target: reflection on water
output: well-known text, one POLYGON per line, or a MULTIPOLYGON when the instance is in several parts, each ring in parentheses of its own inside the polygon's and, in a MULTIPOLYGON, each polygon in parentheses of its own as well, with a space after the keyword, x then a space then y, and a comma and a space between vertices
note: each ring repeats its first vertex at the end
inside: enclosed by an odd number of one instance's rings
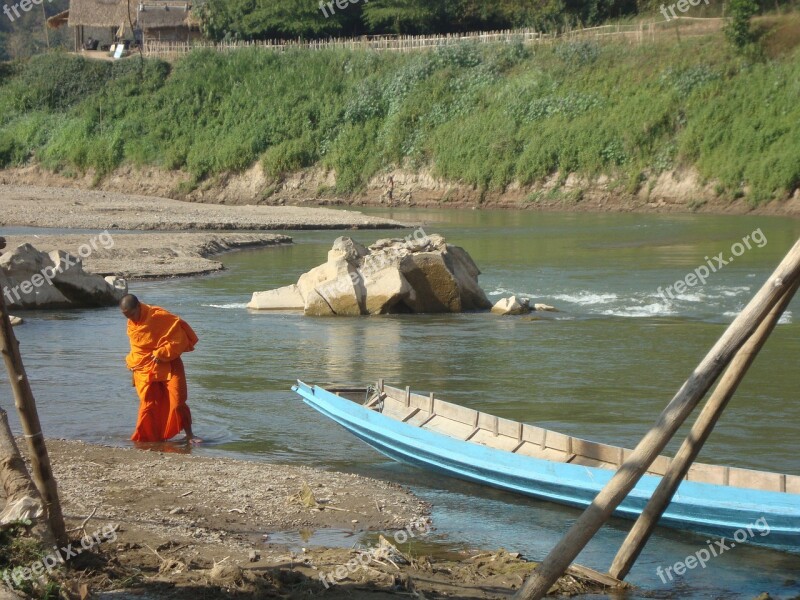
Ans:
MULTIPOLYGON (((380 378, 490 413, 613 444, 634 445, 730 322, 800 235, 800 222, 781 218, 747 217, 545 214, 531 212, 391 210, 387 217, 426 221, 425 230, 466 248, 483 271, 480 282, 493 300, 512 293, 557 306, 562 311, 539 318, 501 318, 488 314, 442 315, 398 315, 370 318, 308 318, 292 313, 254 313, 244 308, 252 292, 294 283, 301 273, 324 261, 337 232, 296 232, 293 246, 239 252, 223 258, 228 270, 208 277, 133 283, 131 291, 184 317, 200 335, 199 347, 185 358, 196 432, 208 442, 191 452, 299 463, 355 471, 405 483, 434 504, 434 522, 445 541, 488 548, 504 547, 539 560, 578 515, 577 511, 429 474, 390 462, 303 404, 289 389, 296 377, 311 383, 368 384, 380 378), (769 244, 751 250, 698 286, 666 301, 657 292, 757 228, 761 228, 769 244)), ((94 311, 44 312, 27 315, 27 324, 17 330, 46 435, 128 445, 138 405, 123 359, 128 349, 123 319, 114 308, 94 311)), ((703 461, 800 474, 800 452, 797 362, 800 355, 800 300, 796 300, 756 361, 701 455, 703 461)), ((672 564, 706 545, 704 539, 659 529, 630 578, 636 584, 688 598, 752 598, 765 589, 786 599, 800 594, 797 579, 800 557, 743 547, 665 586, 654 574, 658 563, 672 564)), ((613 522, 590 546, 580 561, 603 570, 624 536, 624 524, 613 522)), ((0 406, 11 406, 7 385, 0 384, 0 406)), ((373 232, 353 233, 363 243, 380 236, 373 232)))

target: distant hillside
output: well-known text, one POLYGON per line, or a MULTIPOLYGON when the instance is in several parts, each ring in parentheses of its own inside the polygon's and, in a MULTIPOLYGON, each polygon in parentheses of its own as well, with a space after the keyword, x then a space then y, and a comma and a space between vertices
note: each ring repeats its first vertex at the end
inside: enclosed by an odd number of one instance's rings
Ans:
POLYGON ((130 59, 117 63, 93 62, 58 54, 37 57, 6 76, 0 88, 0 166, 38 164, 49 170, 77 176, 89 170, 99 180, 122 167, 152 167, 191 175, 181 192, 260 165, 266 179, 253 193, 260 201, 269 197, 284 179, 311 167, 330 173, 329 188, 305 190, 310 193, 352 194, 395 169, 423 173, 476 190, 476 194, 522 190, 532 204, 548 198, 536 186, 555 177, 562 184, 571 174, 589 181, 602 180, 621 194, 647 193, 663 173, 690 170, 720 198, 746 197, 753 203, 790 196, 800 185, 800 24, 796 15, 767 23, 764 44, 769 55, 759 62, 734 55, 719 35, 637 46, 575 42, 542 47, 461 45, 439 51, 398 54, 333 51, 276 53, 254 50, 225 53, 198 51, 174 64, 130 59))

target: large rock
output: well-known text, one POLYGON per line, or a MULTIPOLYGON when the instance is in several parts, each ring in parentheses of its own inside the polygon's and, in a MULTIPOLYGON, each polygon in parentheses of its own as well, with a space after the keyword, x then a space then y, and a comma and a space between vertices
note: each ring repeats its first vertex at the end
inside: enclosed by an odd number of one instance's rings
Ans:
POLYGON ((278 289, 254 293, 251 302, 246 306, 249 308, 263 310, 303 310, 305 303, 304 298, 300 293, 297 285, 293 284, 278 289))
POLYGON ((24 309, 114 306, 127 292, 127 283, 122 278, 104 277, 84 272, 81 259, 63 251, 41 252, 29 244, 24 244, 0 256, 0 286, 8 307, 24 309))
POLYGON ((413 312, 424 313, 461 312, 462 308, 460 290, 454 274, 449 271, 441 252, 422 252, 405 256, 400 265, 400 271, 410 285, 414 292, 405 302, 413 312))
POLYGON ((381 314, 405 312, 456 312, 491 308, 491 304, 478 283, 479 270, 467 253, 461 248, 447 244, 441 235, 427 235, 419 228, 405 239, 395 238, 379 240, 367 248, 346 237, 337 238, 329 252, 327 262, 302 275, 296 285, 269 291, 254 293, 248 308, 269 310, 288 307, 282 305, 292 303, 306 314, 315 316, 381 314))

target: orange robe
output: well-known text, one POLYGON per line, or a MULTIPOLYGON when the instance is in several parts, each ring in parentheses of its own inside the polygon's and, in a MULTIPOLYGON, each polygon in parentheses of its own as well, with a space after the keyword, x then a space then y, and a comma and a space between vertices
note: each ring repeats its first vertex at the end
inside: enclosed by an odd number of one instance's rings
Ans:
POLYGON ((137 424, 131 440, 141 442, 158 442, 170 439, 192 423, 191 415, 187 402, 188 393, 183 363, 180 357, 182 353, 192 351, 198 340, 197 336, 185 321, 161 308, 140 303, 141 313, 139 322, 128 320, 127 331, 131 345, 131 351, 126 358, 127 367, 133 371, 133 379, 140 401, 137 424))

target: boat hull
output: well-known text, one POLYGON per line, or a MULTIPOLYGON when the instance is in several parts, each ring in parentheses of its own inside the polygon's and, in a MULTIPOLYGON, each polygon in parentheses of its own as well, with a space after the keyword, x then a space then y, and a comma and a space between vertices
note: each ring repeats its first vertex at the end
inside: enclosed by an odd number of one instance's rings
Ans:
MULTIPOLYGON (((378 451, 392 459, 462 479, 529 496, 580 508, 586 508, 614 474, 613 470, 550 461, 517 454, 458 439, 393 419, 319 387, 299 383, 292 388, 310 406, 339 424, 378 451)), ((800 554, 800 495, 683 481, 660 521, 661 525, 800 554)), ((615 513, 619 517, 634 519, 640 514, 661 479, 657 476, 645 475, 615 513)))

